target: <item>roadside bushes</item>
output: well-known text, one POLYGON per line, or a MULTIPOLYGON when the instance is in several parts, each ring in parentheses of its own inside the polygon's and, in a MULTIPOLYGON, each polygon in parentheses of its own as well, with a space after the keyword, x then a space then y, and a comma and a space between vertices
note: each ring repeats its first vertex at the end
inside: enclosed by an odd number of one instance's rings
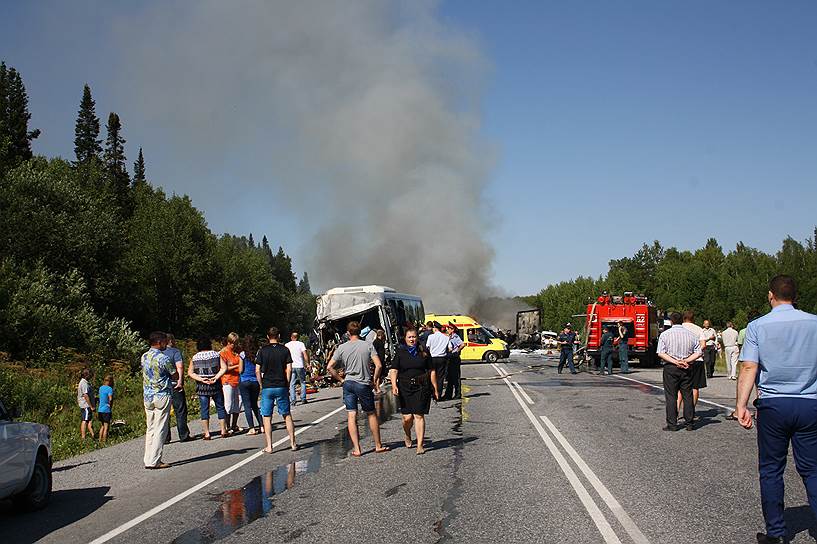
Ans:
POLYGON ((71 346, 82 352, 95 354, 114 359, 133 359, 145 345, 137 333, 131 330, 127 321, 121 318, 106 319, 93 309, 85 280, 79 272, 73 269, 64 274, 59 274, 50 270, 40 261, 29 267, 21 265, 11 258, 5 258, 0 263, 0 336, 6 340, 5 348, 39 365, 56 358, 60 347, 71 346))

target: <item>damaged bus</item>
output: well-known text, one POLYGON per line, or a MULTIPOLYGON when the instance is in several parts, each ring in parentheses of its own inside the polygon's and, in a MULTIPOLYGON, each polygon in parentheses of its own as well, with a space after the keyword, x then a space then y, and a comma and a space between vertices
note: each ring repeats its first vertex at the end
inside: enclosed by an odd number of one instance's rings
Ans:
POLYGON ((373 330, 382 329, 386 336, 386 364, 393 359, 397 347, 402 339, 407 322, 417 326, 422 322, 425 314, 422 299, 418 296, 400 293, 386 286, 370 285, 368 286, 344 287, 331 289, 317 298, 317 309, 314 334, 314 340, 318 343, 315 353, 325 364, 336 346, 343 342, 347 324, 351 321, 359 321, 362 329, 368 327, 373 330))

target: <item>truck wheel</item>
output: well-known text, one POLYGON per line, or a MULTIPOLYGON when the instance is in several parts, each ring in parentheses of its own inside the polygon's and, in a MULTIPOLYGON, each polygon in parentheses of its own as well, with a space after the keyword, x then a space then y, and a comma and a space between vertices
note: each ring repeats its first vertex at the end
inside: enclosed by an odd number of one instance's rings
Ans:
POLYGON ((487 351, 484 355, 484 360, 489 363, 496 363, 498 359, 498 356, 496 352, 492 351, 487 351))
POLYGON ((24 510, 32 511, 44 508, 47 504, 50 498, 52 490, 52 480, 51 465, 47 457, 43 454, 39 454, 36 459, 31 478, 25 490, 13 498, 14 503, 24 510))

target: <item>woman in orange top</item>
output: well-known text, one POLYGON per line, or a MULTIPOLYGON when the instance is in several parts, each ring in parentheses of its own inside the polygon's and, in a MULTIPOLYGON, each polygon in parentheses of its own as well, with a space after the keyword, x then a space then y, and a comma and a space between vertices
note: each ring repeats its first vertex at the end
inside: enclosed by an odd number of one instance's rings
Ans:
POLYGON ((221 378, 224 397, 225 410, 227 414, 226 424, 228 436, 233 433, 243 430, 238 427, 238 421, 240 410, 240 396, 239 392, 240 372, 239 374, 241 348, 239 342, 239 337, 237 333, 232 332, 227 335, 227 344, 220 352, 221 359, 228 369, 221 378))

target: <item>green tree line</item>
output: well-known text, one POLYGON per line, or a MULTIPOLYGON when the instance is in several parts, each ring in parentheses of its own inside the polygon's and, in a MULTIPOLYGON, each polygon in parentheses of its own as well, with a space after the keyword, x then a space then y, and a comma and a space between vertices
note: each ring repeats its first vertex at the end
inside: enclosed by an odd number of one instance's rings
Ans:
POLYGON ((156 329, 188 337, 206 334, 220 337, 233 330, 243 333, 259 333, 272 324, 284 329, 306 329, 314 317, 314 301, 306 274, 297 282, 290 259, 281 246, 274 251, 265 235, 259 244, 251 236, 215 235, 187 196, 168 195, 148 180, 145 159, 141 147, 131 175, 125 155, 123 122, 116 113, 109 113, 103 138, 90 87, 84 87, 75 125, 74 161, 33 155, 31 144, 41 131, 29 129, 28 97, 19 72, 4 63, 0 65, 0 351, 9 352, 14 358, 38 363, 53 360, 64 347, 108 358, 131 358, 143 345, 139 336, 156 329))
POLYGON ((632 257, 610 260, 608 273, 598 278, 581 277, 546 287, 536 295, 525 297, 525 301, 542 311, 543 326, 558 331, 565 322, 578 320, 573 316, 585 313, 587 303, 604 291, 617 294, 629 291, 648 296, 658 308, 668 311, 694 310, 698 320, 709 319, 720 328, 730 319, 739 327, 746 326, 748 312, 755 311, 765 313, 770 309, 766 299, 768 281, 776 274, 789 274, 797 280, 799 287, 798 307, 806 311, 817 313, 817 227, 813 236, 802 243, 789 237, 783 241, 779 251, 774 256, 740 243, 731 251, 726 253, 715 239, 709 239, 703 247, 694 251, 680 250, 674 247, 665 248, 656 240, 651 245, 645 244, 632 257))

